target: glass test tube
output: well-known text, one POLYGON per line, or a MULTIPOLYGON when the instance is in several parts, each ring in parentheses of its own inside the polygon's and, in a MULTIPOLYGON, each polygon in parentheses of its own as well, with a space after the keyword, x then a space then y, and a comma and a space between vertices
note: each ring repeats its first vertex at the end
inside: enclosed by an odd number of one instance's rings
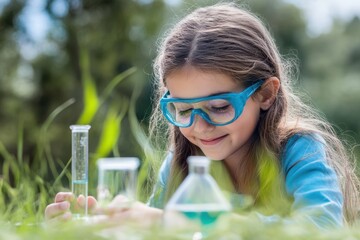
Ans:
POLYGON ((75 196, 75 203, 72 210, 74 218, 86 217, 88 209, 87 203, 88 189, 88 132, 91 126, 87 125, 71 125, 70 128, 72 132, 72 191, 75 196), (84 198, 83 204, 78 205, 77 200, 79 196, 83 196, 84 198))

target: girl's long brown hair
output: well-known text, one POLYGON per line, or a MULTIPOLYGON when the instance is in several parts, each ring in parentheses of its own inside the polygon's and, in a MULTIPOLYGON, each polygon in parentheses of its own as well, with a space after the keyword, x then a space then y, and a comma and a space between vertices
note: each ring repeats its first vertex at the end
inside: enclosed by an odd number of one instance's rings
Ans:
MULTIPOLYGON (((256 156, 255 149, 267 149, 279 162, 281 153, 289 137, 297 133, 317 133, 326 141, 327 162, 335 169, 341 183, 341 187, 344 197, 344 210, 346 219, 351 222, 356 218, 359 199, 359 181, 355 173, 354 162, 343 143, 337 136, 331 125, 301 99, 292 89, 290 75, 291 62, 282 59, 271 36, 260 20, 248 11, 231 4, 218 4, 211 6, 197 9, 178 23, 174 27, 167 35, 159 49, 158 56, 155 61, 154 66, 156 76, 157 96, 155 100, 156 104, 166 89, 166 77, 173 71, 187 65, 207 71, 216 71, 230 76, 245 87, 250 85, 259 79, 267 79, 274 76, 280 79, 281 83, 279 91, 275 101, 269 110, 261 114, 257 129, 253 137, 254 143, 249 156, 256 156)), ((165 123, 158 105, 154 109, 150 126, 150 133, 154 136, 167 136, 168 146, 174 154, 170 185, 178 184, 186 175, 188 171, 186 161, 188 156, 201 154, 199 148, 190 143, 180 132, 178 128, 165 123)), ((256 170, 250 170, 246 182, 251 182, 256 176, 256 170)), ((176 185, 168 192, 171 194, 176 185)), ((240 189, 247 186, 240 186, 236 189, 240 189)))

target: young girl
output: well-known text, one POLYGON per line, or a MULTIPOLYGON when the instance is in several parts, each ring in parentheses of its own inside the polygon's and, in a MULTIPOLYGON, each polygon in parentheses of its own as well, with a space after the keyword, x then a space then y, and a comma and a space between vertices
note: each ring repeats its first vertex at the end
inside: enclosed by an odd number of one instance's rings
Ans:
MULTIPOLYGON (((273 207, 280 212, 262 211, 266 214, 293 216, 300 215, 319 226, 341 226, 345 221, 353 222, 357 216, 359 181, 354 172, 354 165, 341 141, 337 138, 330 124, 320 118, 310 107, 305 105, 293 92, 287 69, 269 33, 259 19, 252 14, 231 4, 219 4, 197 9, 182 20, 171 30, 160 48, 155 64, 159 102, 154 111, 150 128, 153 134, 159 129, 159 136, 164 136, 162 120, 168 120, 169 153, 160 170, 159 178, 148 206, 141 204, 137 207, 118 213, 128 217, 135 218, 147 212, 155 218, 160 218, 166 202, 188 173, 187 158, 192 155, 203 155, 224 166, 228 174, 234 196, 243 195, 252 196, 254 206, 260 209, 272 209, 268 206, 278 200, 283 188, 285 196, 291 203, 287 212, 273 207)), ((61 203, 69 193, 59 193, 56 199, 62 199, 47 207, 46 216, 51 218, 67 211, 68 205, 61 209, 61 203)), ((268 219, 265 215, 258 214, 261 218, 268 219)))

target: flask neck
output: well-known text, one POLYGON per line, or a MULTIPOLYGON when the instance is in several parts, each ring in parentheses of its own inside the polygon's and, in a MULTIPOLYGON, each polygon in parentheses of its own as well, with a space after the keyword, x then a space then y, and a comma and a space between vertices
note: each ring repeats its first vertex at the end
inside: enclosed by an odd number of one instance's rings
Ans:
POLYGON ((197 165, 193 166, 191 165, 189 166, 190 170, 189 168, 190 173, 200 174, 201 175, 208 174, 208 166, 201 166, 197 165))
POLYGON ((202 174, 207 174, 209 171, 210 160, 207 157, 203 156, 191 156, 189 157, 188 157, 187 161, 189 165, 189 173, 202 174))

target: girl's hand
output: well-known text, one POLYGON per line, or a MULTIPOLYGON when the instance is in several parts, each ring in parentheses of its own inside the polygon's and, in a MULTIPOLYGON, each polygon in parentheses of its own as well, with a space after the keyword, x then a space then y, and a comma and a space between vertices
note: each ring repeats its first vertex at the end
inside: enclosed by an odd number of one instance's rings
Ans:
POLYGON ((127 197, 121 195, 117 195, 114 199, 107 207, 103 208, 97 208, 95 212, 99 214, 103 214, 107 216, 106 221, 107 221, 119 224, 130 222, 133 222, 137 224, 141 224, 143 226, 149 226, 160 222, 162 218, 163 212, 161 209, 154 208, 150 207, 145 204, 141 202, 135 202, 130 205, 127 197))
MULTIPOLYGON (((75 196, 70 192, 60 192, 56 194, 55 198, 54 203, 48 205, 45 210, 45 219, 48 220, 68 220, 72 218, 72 215, 70 211, 70 203, 74 201, 75 201, 75 196)), ((88 208, 93 210, 96 206, 96 202, 97 203, 95 198, 91 196, 90 195, 87 199, 88 203, 88 208)), ((85 202, 84 196, 79 196, 76 200, 76 205, 82 208, 85 204, 84 200, 85 202)))

